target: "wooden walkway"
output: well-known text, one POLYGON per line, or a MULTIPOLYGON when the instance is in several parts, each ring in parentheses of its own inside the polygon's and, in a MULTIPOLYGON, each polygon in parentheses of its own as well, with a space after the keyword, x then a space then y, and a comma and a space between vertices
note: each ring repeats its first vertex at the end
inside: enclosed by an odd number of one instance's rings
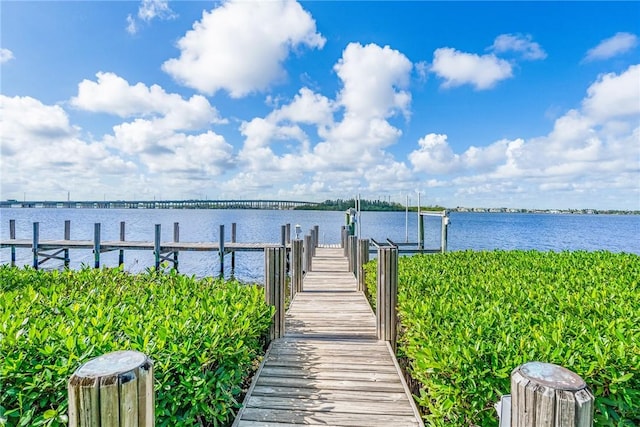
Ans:
POLYGON ((299 425, 368 426, 424 426, 388 343, 377 340, 375 316, 362 292, 357 292, 357 283, 340 248, 318 248, 312 263, 312 271, 305 275, 302 291, 295 296, 286 315, 285 324, 285 337, 272 342, 245 398, 244 404, 233 425, 239 427, 266 426, 280 427, 299 425))

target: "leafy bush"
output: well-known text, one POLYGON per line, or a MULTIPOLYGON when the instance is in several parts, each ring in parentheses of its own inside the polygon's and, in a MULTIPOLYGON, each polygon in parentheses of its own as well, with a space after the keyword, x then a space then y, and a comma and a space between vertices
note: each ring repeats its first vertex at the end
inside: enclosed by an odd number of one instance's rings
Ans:
MULTIPOLYGON (((427 422, 437 426, 497 425, 497 417, 492 406, 502 394, 510 393, 510 373, 516 366, 529 361, 544 361, 564 366, 580 375, 596 395, 595 425, 640 426, 640 256, 605 252, 565 252, 509 251, 479 252, 465 251, 436 255, 400 257, 398 311, 402 325, 399 338, 399 357, 408 357, 408 372, 420 385, 417 400, 427 422)), ((368 290, 375 300, 375 265, 371 262, 367 267, 368 290)))
POLYGON ((262 288, 229 281, 199 280, 172 272, 165 273, 151 271, 137 276, 115 269, 46 272, 2 266, 0 270, 0 418, 0 424, 24 426, 58 426, 67 424, 67 380, 81 364, 92 358, 112 351, 125 349, 138 350, 150 356, 154 362, 157 426, 222 425, 233 418, 242 384, 254 361, 261 353, 273 310, 265 304, 262 288))

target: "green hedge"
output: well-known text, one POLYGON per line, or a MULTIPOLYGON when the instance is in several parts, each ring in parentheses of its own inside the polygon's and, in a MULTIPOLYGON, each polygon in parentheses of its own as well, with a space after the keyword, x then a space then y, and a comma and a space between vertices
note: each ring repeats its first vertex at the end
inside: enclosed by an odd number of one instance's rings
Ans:
POLYGON ((0 424, 24 426, 58 426, 67 424, 67 380, 78 367, 89 359, 108 352, 124 349, 138 350, 149 355, 155 363, 156 426, 226 425, 233 419, 243 384, 257 358, 262 354, 264 339, 272 314, 272 308, 265 306, 263 288, 231 281, 198 280, 171 272, 152 272, 134 275, 115 269, 45 272, 2 266, 0 270, 0 396, 0 424))
MULTIPOLYGON (((516 366, 529 361, 544 361, 564 366, 580 375, 596 395, 596 425, 629 426, 640 424, 640 256, 605 252, 568 252, 508 251, 482 252, 463 251, 437 255, 424 255, 400 258, 398 308, 401 325, 398 355, 408 359, 410 375, 421 384, 417 399, 428 424, 439 426, 497 425, 496 413, 492 406, 502 394, 510 393, 509 375, 516 366)), ((375 264, 367 265, 368 291, 375 295, 375 264)))

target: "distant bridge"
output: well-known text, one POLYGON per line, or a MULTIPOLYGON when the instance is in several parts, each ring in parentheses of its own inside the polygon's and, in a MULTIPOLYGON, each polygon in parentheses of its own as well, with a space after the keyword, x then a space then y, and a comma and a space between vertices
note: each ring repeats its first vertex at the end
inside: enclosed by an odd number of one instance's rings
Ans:
POLYGON ((284 210, 307 206, 314 206, 320 204, 316 202, 281 200, 259 200, 254 200, 133 200, 101 201, 24 201, 12 200, 0 201, 0 208, 82 208, 105 209, 271 209, 284 210))

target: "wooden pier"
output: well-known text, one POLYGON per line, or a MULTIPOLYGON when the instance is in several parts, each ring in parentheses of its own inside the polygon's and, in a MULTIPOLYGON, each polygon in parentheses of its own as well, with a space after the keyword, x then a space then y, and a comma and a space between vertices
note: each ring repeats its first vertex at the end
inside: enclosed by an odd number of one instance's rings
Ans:
POLYGON ((348 426, 423 426, 422 421, 401 373, 389 342, 377 339, 376 316, 371 309, 362 291, 358 291, 358 283, 341 248, 328 248, 318 247, 311 263, 312 269, 304 275, 302 291, 296 293, 285 316, 284 336, 271 342, 262 364, 254 379, 234 424, 237 427, 264 426, 321 425, 348 426))

